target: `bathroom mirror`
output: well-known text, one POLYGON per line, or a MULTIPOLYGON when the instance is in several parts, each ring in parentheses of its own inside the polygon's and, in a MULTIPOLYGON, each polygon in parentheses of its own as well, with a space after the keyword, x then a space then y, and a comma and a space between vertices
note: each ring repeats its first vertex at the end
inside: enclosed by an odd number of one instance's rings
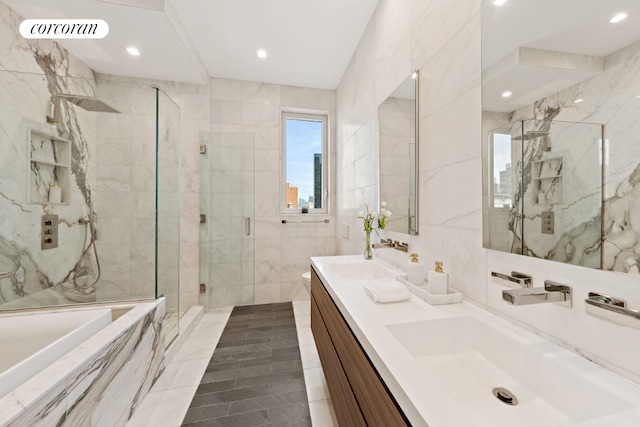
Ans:
POLYGON ((414 235, 418 235, 417 202, 418 191, 417 178, 417 146, 416 142, 417 128, 417 106, 416 97, 418 81, 417 72, 413 72, 378 107, 379 167, 379 182, 380 196, 379 200, 387 203, 387 209, 394 213, 384 229, 414 235))
POLYGON ((640 142, 640 86, 640 2, 633 0, 567 0, 507 1, 498 6, 494 0, 484 0, 482 6, 482 58, 484 247, 589 267, 640 275, 640 142))

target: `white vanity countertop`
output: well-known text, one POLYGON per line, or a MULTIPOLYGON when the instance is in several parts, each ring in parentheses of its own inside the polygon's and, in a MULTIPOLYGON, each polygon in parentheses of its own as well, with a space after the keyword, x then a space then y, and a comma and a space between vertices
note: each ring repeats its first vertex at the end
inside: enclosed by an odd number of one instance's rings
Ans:
MULTIPOLYGON (((345 280, 336 273, 332 265, 364 262, 361 255, 311 258, 312 264, 331 296, 374 365, 413 426, 455 427, 515 425, 548 426, 638 426, 640 421, 640 386, 503 319, 467 302, 457 304, 433 306, 412 295, 410 299, 396 303, 379 304, 372 301, 363 290, 368 280, 345 280), (522 396, 519 406, 509 407, 491 396, 488 401, 474 402, 467 401, 464 409, 459 397, 452 397, 433 376, 429 374, 392 333, 386 326, 390 325, 457 317, 461 316, 472 317, 496 330, 518 344, 535 346, 556 364, 561 364, 566 371, 578 378, 577 384, 587 381, 605 391, 612 399, 597 405, 613 405, 619 407, 609 415, 583 420, 566 418, 562 421, 542 424, 531 403, 530 424, 515 424, 510 420, 508 411, 518 408, 521 417, 529 401, 535 400, 535 396, 522 396), (469 405, 483 405, 473 409, 490 415, 483 420, 469 413, 469 405)), ((399 275, 407 274, 377 260, 368 262, 379 264, 399 275)), ((465 366, 461 366, 456 378, 452 374, 452 381, 458 381, 465 366)), ((536 370, 538 366, 528 366, 520 360, 523 369, 536 370)), ((421 336, 415 336, 415 340, 420 340, 421 336)))

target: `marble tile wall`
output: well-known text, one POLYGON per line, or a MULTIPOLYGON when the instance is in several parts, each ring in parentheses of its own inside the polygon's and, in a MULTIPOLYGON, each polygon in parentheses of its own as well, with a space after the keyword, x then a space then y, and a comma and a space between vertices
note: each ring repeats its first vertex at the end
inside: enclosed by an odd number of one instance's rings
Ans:
MULTIPOLYGON (((7 100, 0 116, 3 131, 0 140, 4 155, 0 160, 3 166, 0 178, 0 270, 16 271, 23 265, 26 274, 18 276, 18 283, 5 279, 0 282, 0 302, 16 306, 50 305, 69 302, 63 285, 58 285, 75 267, 86 241, 85 226, 78 219, 87 217, 91 207, 98 213, 99 255, 106 257, 101 262, 103 286, 96 292, 73 296, 75 300, 87 300, 153 296, 153 221, 148 220, 153 204, 155 94, 150 85, 159 86, 180 108, 180 134, 175 136, 176 123, 167 117, 161 129, 166 140, 164 166, 172 168, 174 179, 161 179, 162 186, 172 191, 163 207, 176 213, 176 206, 181 205, 180 216, 172 218, 173 226, 165 229, 176 230, 179 221, 180 263, 180 313, 198 303, 199 185, 199 134, 209 128, 209 86, 99 75, 52 41, 27 41, 19 36, 17 29, 22 18, 1 2, 0 7, 0 70, 2 99, 7 100), (28 127, 71 139, 73 143, 73 185, 68 205, 33 205, 25 203, 27 192, 25 188, 27 156, 26 131, 28 127), (63 102, 63 120, 58 124, 46 124, 50 93, 68 93, 98 95, 120 110, 123 114, 91 113, 63 102), (60 248, 41 252, 39 240, 25 239, 40 227, 40 216, 44 213, 60 214, 60 248), (7 70, 35 74, 15 74, 7 70), (179 201, 176 194, 178 182, 180 191, 179 201), (43 78, 44 73, 57 77, 43 78)), ((170 258, 177 268, 177 232, 170 236, 160 233, 168 254, 161 262, 165 266, 170 258)), ((172 273, 161 276, 177 281, 178 269, 172 267, 172 273)), ((87 264, 95 276, 98 267, 90 256, 87 264)))
MULTIPOLYGON (((420 168, 420 236, 402 235, 430 266, 436 260, 442 260, 450 274, 451 286, 464 292, 465 298, 551 339, 638 382, 638 366, 640 331, 622 326, 585 314, 583 300, 589 289, 628 299, 631 307, 640 307, 640 283, 632 276, 578 267, 483 249, 482 242, 481 133, 480 0, 409 0, 403 1, 381 0, 337 90, 338 129, 337 176, 338 252, 342 254, 360 253, 363 243, 356 215, 364 200, 377 201, 377 186, 361 180, 357 174, 374 174, 378 164, 366 157, 366 153, 377 148, 375 136, 375 112, 378 104, 415 68, 420 68, 420 168), (492 283, 489 274, 491 270, 503 272, 515 270, 533 274, 536 287, 546 278, 574 285, 574 308, 569 309, 551 304, 517 307, 509 306, 500 299, 501 287, 492 283)), ((393 251, 389 257, 399 265, 405 259, 393 251)), ((629 172, 636 166, 629 165, 623 170, 629 172)), ((626 78, 635 79, 636 74, 627 74, 626 78)), ((625 181, 626 172, 619 175, 625 181)), ((621 88, 629 86, 619 82, 621 88)))
MULTIPOLYGON (((146 87, 157 86, 168 96, 165 103, 170 119, 161 122, 160 134, 166 143, 165 150, 160 149, 160 162, 168 174, 165 178, 161 177, 160 186, 170 191, 166 193, 164 209, 168 212, 175 212, 175 204, 180 204, 179 235, 165 236, 161 233, 160 238, 165 239, 165 260, 160 260, 160 265, 175 265, 175 259, 178 255, 175 251, 176 246, 171 243, 174 239, 179 239, 179 313, 183 314, 191 307, 199 303, 199 265, 200 163, 199 150, 201 133, 209 131, 209 85, 202 85, 98 74, 99 81, 109 81, 113 84, 123 83, 139 85, 146 87), (175 103, 179 109, 179 130, 175 125, 174 107, 170 103, 175 103), (175 192, 177 184, 180 191, 179 201, 175 192)), ((146 174, 145 168, 136 168, 142 180, 146 174)), ((149 226, 138 221, 137 226, 143 229, 149 226)), ((138 144, 136 150, 144 150, 145 144, 138 144)), ((167 282, 165 288, 174 290, 174 286, 167 282)), ((176 230, 173 226, 166 230, 176 230)))
POLYGON ((155 92, 151 87, 133 82, 108 80, 109 76, 98 76, 98 85, 101 99, 121 112, 120 114, 98 113, 98 136, 97 153, 98 175, 97 190, 94 196, 95 209, 98 213, 98 229, 99 237, 96 243, 101 259, 101 284, 98 288, 98 300, 103 301, 126 298, 145 298, 153 297, 155 242, 155 92))
MULTIPOLYGON (((419 118, 420 236, 386 233, 411 243, 412 251, 419 253, 428 266, 441 259, 450 272, 452 281, 471 299, 484 303, 486 290, 478 284, 478 277, 485 277, 485 254, 482 249, 481 192, 481 147, 478 143, 480 120, 480 56, 479 23, 480 1, 465 0, 450 2, 408 0, 404 1, 381 1, 368 26, 337 90, 338 122, 338 224, 349 229, 349 238, 339 234, 337 244, 340 253, 360 253, 363 247, 362 224, 356 217, 364 201, 376 205, 379 191, 376 179, 370 180, 365 177, 377 175, 377 158, 372 158, 367 154, 377 149, 376 107, 415 69, 420 69, 419 118)), ((405 259, 392 251, 379 251, 381 256, 403 263, 405 259)))
MULTIPOLYGON (((330 144, 331 150, 330 177, 336 176, 334 157, 335 153, 335 95, 333 91, 213 78, 210 82, 211 92, 211 115, 210 124, 211 132, 247 132, 253 134, 254 145, 251 157, 255 159, 255 165, 246 172, 254 179, 250 184, 254 189, 253 204, 255 208, 254 227, 255 267, 251 273, 255 282, 252 301, 256 304, 289 301, 309 298, 302 284, 301 274, 309 268, 309 256, 331 255, 335 253, 335 217, 329 217, 330 224, 282 224, 279 206, 280 194, 280 113, 283 108, 289 108, 330 112, 330 144)), ((208 303, 215 305, 233 304, 234 299, 243 298, 242 293, 238 294, 237 289, 228 286, 227 289, 218 289, 215 297, 208 303)), ((332 179, 329 204, 335 205, 334 181, 332 179)), ((244 292, 245 297, 251 292, 244 292)))
POLYGON ((97 165, 95 156, 98 127, 96 114, 87 112, 63 100, 58 109, 60 121, 48 124, 46 115, 51 114, 52 94, 69 93, 95 96, 97 89, 92 70, 54 43, 46 40, 35 43, 19 37, 18 28, 21 18, 3 3, 0 4, 0 97, 3 101, 0 111, 0 146, 2 150, 0 161, 0 271, 14 271, 14 278, 0 280, 0 304, 7 308, 70 303, 66 294, 88 301, 97 299, 95 289, 91 284, 96 276, 96 262, 91 249, 82 255, 88 241, 89 227, 79 220, 90 216, 93 193, 97 186, 97 165), (66 182, 61 181, 63 196, 62 204, 36 204, 25 183, 33 180, 40 200, 45 200, 55 175, 46 167, 37 167, 29 161, 28 137, 30 129, 69 141, 70 157, 68 166, 73 178, 66 182), (42 214, 59 215, 59 248, 41 251, 40 232, 42 214), (80 296, 76 283, 81 283, 85 288, 80 296))

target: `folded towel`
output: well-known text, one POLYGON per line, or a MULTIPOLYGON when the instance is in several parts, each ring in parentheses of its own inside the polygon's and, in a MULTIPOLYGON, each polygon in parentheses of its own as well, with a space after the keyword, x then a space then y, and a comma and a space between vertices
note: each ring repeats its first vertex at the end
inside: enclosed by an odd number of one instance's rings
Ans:
POLYGON ((365 292, 371 297, 374 302, 381 303, 386 303, 407 300, 411 295, 407 288, 402 284, 396 281, 385 281, 381 282, 370 282, 366 285, 364 287, 365 292))

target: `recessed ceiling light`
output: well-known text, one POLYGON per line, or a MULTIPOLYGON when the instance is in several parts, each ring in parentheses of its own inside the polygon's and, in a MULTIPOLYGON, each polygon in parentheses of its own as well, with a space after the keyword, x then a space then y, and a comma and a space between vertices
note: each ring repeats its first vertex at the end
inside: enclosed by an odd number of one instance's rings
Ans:
POLYGON ((623 20, 628 17, 628 14, 623 12, 617 14, 613 17, 611 18, 609 22, 612 23, 617 23, 623 20))
POLYGON ((505 4, 506 0, 494 0, 494 3, 493 4, 497 6, 501 6, 501 5, 505 4))
POLYGON ((140 52, 139 51, 136 47, 130 46, 131 47, 127 47, 126 49, 129 54, 133 56, 140 56, 140 52))
POLYGON ((578 98, 580 99, 577 99, 573 102, 577 103, 580 103, 584 101, 582 98, 578 98))
POLYGON ((267 52, 263 49, 258 49, 256 53, 258 58, 259 58, 263 59, 267 57, 267 52))
POLYGON ((512 94, 512 92, 510 91, 506 91, 504 92, 503 92, 501 96, 504 98, 507 98, 511 96, 512 94))

